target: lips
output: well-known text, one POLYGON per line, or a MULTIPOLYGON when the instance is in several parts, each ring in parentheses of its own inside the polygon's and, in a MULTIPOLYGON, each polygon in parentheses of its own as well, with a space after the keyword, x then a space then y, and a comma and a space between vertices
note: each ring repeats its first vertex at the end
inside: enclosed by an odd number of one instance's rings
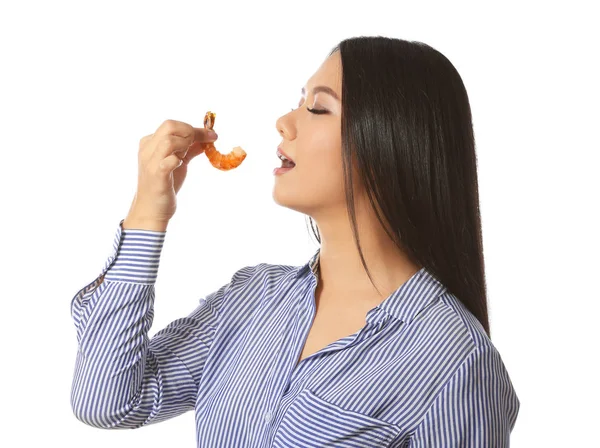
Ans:
POLYGON ((276 154, 282 161, 282 167, 290 167, 290 168, 295 166, 295 162, 279 147, 278 146, 276 154))

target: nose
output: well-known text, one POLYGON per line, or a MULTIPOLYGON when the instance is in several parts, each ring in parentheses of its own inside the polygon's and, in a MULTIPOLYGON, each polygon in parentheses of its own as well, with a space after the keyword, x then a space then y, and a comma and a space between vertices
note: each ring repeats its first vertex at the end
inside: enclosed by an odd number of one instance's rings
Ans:
POLYGON ((288 114, 287 114, 278 118, 276 122, 276 126, 277 130, 282 137, 285 138, 290 138, 290 132, 289 134, 290 126, 288 122, 287 123, 287 118, 286 118, 288 114))

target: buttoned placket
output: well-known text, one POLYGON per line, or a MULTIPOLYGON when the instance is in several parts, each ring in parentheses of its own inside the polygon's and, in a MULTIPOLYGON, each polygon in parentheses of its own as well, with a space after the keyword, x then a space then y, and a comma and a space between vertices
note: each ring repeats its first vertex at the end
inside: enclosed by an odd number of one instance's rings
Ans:
MULTIPOLYGON (((376 306, 367 313, 365 326, 353 334, 333 342, 327 346, 305 358, 294 366, 289 374, 279 398, 276 402, 274 408, 268 409, 263 413, 263 422, 268 425, 266 437, 270 444, 274 434, 272 433, 276 414, 279 410, 279 404, 286 395, 292 390, 297 390, 307 376, 315 370, 327 358, 323 354, 351 347, 380 330, 384 322, 390 316, 382 309, 376 306), (313 362, 312 369, 302 369, 309 361, 313 362), (319 356, 317 361, 312 361, 319 356)), ((293 327, 291 334, 293 338, 298 335, 294 340, 294 346, 299 346, 293 355, 292 362, 296 363, 306 340, 315 311, 315 294, 318 276, 313 275, 306 293, 301 295, 294 309, 294 319, 290 321, 293 327), (302 302, 307 293, 311 299, 309 307, 304 307, 302 302), (300 337, 300 330, 304 327, 305 329, 300 337)), ((280 337, 278 345, 277 353, 285 346, 286 340, 280 337)), ((272 379, 276 363, 274 363, 269 373, 272 379)), ((290 323, 283 329, 285 334, 290 323)))
MULTIPOLYGON (((282 399, 287 393, 291 383, 289 374, 283 385, 274 375, 277 362, 273 362, 268 374, 270 383, 278 397, 274 402, 267 405, 269 406, 262 414, 262 423, 271 426, 273 423, 282 399)), ((274 355, 275 359, 279 359, 280 351, 286 353, 286 357, 291 356, 285 350, 287 341, 285 335, 291 335, 293 339, 297 335, 302 324, 300 316, 300 300, 292 309, 292 315, 282 330, 278 339, 276 351, 274 355)), ((266 439, 270 440, 272 436, 271 432, 273 428, 269 427, 266 430, 266 439)), ((308 287, 309 290, 315 287, 315 284, 311 282, 308 287)), ((307 293, 300 294, 301 298, 307 293)))

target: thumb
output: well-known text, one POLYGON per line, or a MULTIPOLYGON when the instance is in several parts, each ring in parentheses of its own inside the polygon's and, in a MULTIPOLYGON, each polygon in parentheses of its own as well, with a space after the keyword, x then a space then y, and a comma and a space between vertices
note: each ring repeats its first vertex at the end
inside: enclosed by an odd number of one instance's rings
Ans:
POLYGON ((199 142, 214 142, 218 137, 217 133, 214 130, 206 128, 194 128, 194 143, 199 142))
POLYGON ((186 154, 183 160, 187 163, 197 156, 203 153, 208 146, 212 145, 212 142, 207 142, 209 143, 196 141, 191 145, 189 146, 186 154))
POLYGON ((185 163, 187 163, 197 156, 203 153, 207 147, 211 146, 218 137, 215 131, 205 128, 194 128, 194 140, 192 144, 188 147, 186 156, 183 159, 185 163))

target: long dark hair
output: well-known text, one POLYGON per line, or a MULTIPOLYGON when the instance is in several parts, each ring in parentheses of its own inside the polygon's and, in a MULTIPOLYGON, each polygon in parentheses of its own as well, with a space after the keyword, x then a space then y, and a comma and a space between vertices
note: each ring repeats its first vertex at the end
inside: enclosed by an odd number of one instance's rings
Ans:
MULTIPOLYGON (((490 338, 490 333, 484 267, 475 146, 470 105, 465 87, 457 70, 443 54, 425 43, 378 36, 362 36, 342 40, 329 54, 339 51, 342 65, 342 100, 341 135, 346 198, 355 241, 364 267, 373 284, 358 238, 353 190, 353 168, 365 186, 370 202, 381 224, 391 239, 416 265, 423 266, 456 296, 480 322, 490 338)), ((321 243, 320 234, 309 216, 311 229, 317 241, 321 243)))

